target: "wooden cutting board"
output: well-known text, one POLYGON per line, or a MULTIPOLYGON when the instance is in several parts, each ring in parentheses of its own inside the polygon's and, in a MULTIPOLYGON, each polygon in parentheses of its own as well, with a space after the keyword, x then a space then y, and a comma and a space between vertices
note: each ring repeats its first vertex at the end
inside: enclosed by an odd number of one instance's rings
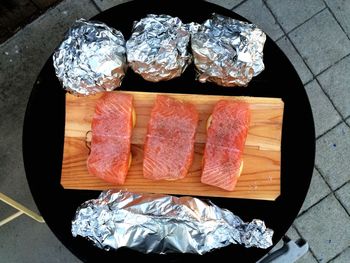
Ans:
POLYGON ((275 200, 280 194, 280 156, 281 134, 284 104, 281 99, 275 98, 243 97, 180 94, 164 94, 172 97, 193 103, 199 112, 199 123, 195 139, 195 157, 191 168, 186 178, 175 181, 155 181, 144 179, 142 173, 143 145, 151 110, 158 93, 138 92, 122 92, 134 95, 134 105, 137 117, 132 137, 132 152, 133 160, 127 176, 126 183, 122 186, 112 185, 88 173, 86 162, 89 152, 91 136, 91 123, 96 101, 102 94, 85 97, 78 97, 68 94, 66 96, 66 115, 64 149, 61 179, 62 186, 67 189, 87 189, 94 190, 117 189, 126 189, 130 191, 186 195, 207 196, 271 200, 275 200), (243 157, 244 167, 235 189, 231 192, 203 184, 200 181, 202 156, 206 139, 206 122, 216 102, 221 99, 244 100, 250 104, 251 114, 251 119, 243 157))

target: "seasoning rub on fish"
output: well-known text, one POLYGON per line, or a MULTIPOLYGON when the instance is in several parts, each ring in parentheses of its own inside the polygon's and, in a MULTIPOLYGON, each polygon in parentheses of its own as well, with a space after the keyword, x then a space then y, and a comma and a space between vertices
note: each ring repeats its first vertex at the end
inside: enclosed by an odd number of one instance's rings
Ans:
POLYGON ((97 101, 92 123, 92 131, 91 152, 87 161, 88 172, 108 182, 119 185, 124 184, 129 167, 131 163, 131 154, 130 150, 132 129, 135 121, 135 115, 133 109, 133 95, 113 92, 107 92, 97 101))
POLYGON ((145 178, 156 180, 174 180, 184 178, 188 172, 194 157, 194 139, 199 117, 195 106, 189 103, 174 99, 168 96, 162 95, 158 95, 154 106, 152 110, 147 132, 144 149, 143 174, 145 178))
POLYGON ((250 111, 249 106, 246 102, 239 101, 219 100, 215 106, 211 116, 208 121, 207 137, 203 159, 203 169, 201 179, 202 183, 218 187, 230 191, 234 190, 235 186, 243 168, 243 164, 242 155, 247 135, 250 118, 250 111))

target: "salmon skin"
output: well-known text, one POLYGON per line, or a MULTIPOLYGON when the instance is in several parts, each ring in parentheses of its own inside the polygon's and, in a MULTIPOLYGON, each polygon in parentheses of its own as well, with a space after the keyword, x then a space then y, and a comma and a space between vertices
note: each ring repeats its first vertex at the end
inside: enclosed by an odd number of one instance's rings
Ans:
POLYGON ((194 139, 199 117, 195 106, 189 103, 183 102, 164 95, 157 95, 155 104, 152 110, 147 132, 144 148, 143 175, 146 179, 161 180, 172 180, 181 179, 185 177, 192 163, 194 156, 194 139))
POLYGON ((203 168, 201 178, 202 183, 218 187, 230 191, 234 190, 236 184, 241 172, 243 166, 242 155, 247 135, 250 118, 250 111, 249 106, 246 102, 236 101, 220 100, 215 105, 207 132, 207 137, 203 159, 203 168))
POLYGON ((132 129, 132 123, 133 99, 132 95, 112 92, 105 92, 102 96, 96 103, 95 111, 92 122, 92 129, 91 152, 87 160, 88 172, 108 182, 119 185, 124 184, 131 160, 130 149, 132 129))

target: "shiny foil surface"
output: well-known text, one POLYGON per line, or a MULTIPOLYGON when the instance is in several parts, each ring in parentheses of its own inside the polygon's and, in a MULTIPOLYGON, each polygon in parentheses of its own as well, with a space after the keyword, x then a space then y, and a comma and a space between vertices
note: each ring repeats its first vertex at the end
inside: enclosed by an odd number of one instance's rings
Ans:
POLYGON ((247 86, 253 77, 256 76, 264 70, 263 55, 263 50, 266 39, 266 34, 255 25, 237 20, 217 14, 213 14, 211 19, 206 20, 197 31, 192 34, 191 43, 192 51, 196 68, 198 72, 198 80, 201 82, 213 82, 219 85, 228 87, 239 86, 247 86))
POLYGON ((126 55, 125 40, 121 32, 108 26, 101 22, 93 21, 87 21, 79 18, 67 32, 63 41, 53 54, 53 62, 57 76, 66 90, 76 95, 88 95, 103 91, 110 91, 120 86, 126 70, 126 55))
POLYGON ((240 218, 229 211, 218 207, 210 202, 208 203, 194 197, 177 197, 168 195, 152 194, 139 194, 126 191, 109 190, 101 193, 98 199, 88 200, 79 207, 73 220, 71 229, 73 236, 82 236, 92 241, 97 247, 107 250, 128 247, 144 253, 154 252, 162 254, 175 252, 203 254, 212 250, 232 244, 239 244, 249 247, 267 248, 271 246, 273 231, 265 227, 264 221, 255 219, 248 223, 243 222, 240 218))
POLYGON ((190 25, 183 24, 179 18, 166 15, 160 15, 150 14, 139 21, 135 21, 133 26, 131 38, 126 42, 127 52, 127 58, 129 65, 134 71, 142 76, 145 80, 155 82, 169 80, 181 75, 191 61, 191 55, 189 51, 190 29, 190 25))

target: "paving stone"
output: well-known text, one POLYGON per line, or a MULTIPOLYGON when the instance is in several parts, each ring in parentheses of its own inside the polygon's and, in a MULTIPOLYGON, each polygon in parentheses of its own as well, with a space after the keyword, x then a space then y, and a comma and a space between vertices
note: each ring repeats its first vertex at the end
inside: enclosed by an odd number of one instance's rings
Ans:
POLYGON ((342 204, 345 207, 349 214, 350 214, 350 182, 349 182, 343 186, 335 192, 335 194, 342 204))
POLYGON ((329 184, 333 191, 346 182, 350 180, 350 150, 350 129, 344 122, 318 139, 316 143, 316 154, 315 163, 321 173, 329 184))
POLYGON ((299 54, 297 52, 287 37, 283 37, 276 42, 277 44, 282 50, 289 59, 293 65, 297 72, 301 80, 304 84, 310 81, 313 77, 311 71, 309 70, 299 54))
POLYGON ((131 1, 129 0, 93 0, 94 3, 103 11, 104 11, 117 5, 127 2, 131 1))
POLYGON ((321 85, 325 91, 333 101, 336 107, 340 112, 344 118, 350 116, 350 105, 349 101, 350 95, 350 89, 349 85, 350 81, 350 57, 346 57, 336 64, 327 70, 317 77, 321 85))
POLYGON ((334 259, 329 262, 330 263, 349 263, 350 261, 350 247, 348 248, 338 256, 334 259))
POLYGON ((18 210, 15 209, 1 201, 0 202, 0 221, 12 215, 18 211, 18 210))
POLYGON ((314 169, 313 175, 307 195, 300 211, 301 212, 303 212, 309 208, 327 195, 331 192, 330 188, 328 186, 325 182, 324 180, 316 169, 314 169))
POLYGON ((49 7, 54 5, 57 4, 63 0, 30 0, 34 3, 41 9, 44 10, 49 7))
POLYGON ((54 263, 64 262, 75 263, 81 262, 66 248, 58 240, 51 231, 46 224, 39 223, 28 217, 23 215, 1 227, 0 228, 0 235, 2 242, 0 242, 0 262, 9 263, 29 263, 33 262, 38 263, 43 263, 47 262, 54 263))
POLYGON ((350 52, 350 41, 327 9, 318 14, 288 34, 305 61, 311 69, 312 72, 316 75, 342 58, 350 52))
POLYGON ((266 0, 267 4, 275 15, 280 24, 285 30, 287 32, 300 25, 315 14, 326 7, 322 0, 295 1, 266 0))
POLYGON ((335 109, 329 100, 320 87, 316 80, 315 80, 306 85, 305 87, 309 100, 311 104, 315 126, 315 131, 317 137, 333 127, 337 124, 341 122, 341 117, 335 109))
POLYGON ((350 245, 350 218, 334 196, 330 195, 298 218, 294 222, 297 229, 301 235, 309 244, 316 257, 319 262, 326 262, 334 257, 350 245))
POLYGON ((231 9, 235 7, 239 4, 243 2, 245 0, 205 0, 208 2, 216 4, 228 9, 231 9))
POLYGON ((300 259, 295 262, 297 263, 318 263, 318 262, 311 253, 311 252, 308 251, 305 255, 303 255, 300 259))
POLYGON ((234 9, 235 12, 249 20, 254 23, 265 32, 274 40, 276 40, 282 36, 283 32, 278 24, 275 20, 271 13, 265 5, 262 0, 248 0, 234 9))
POLYGON ((300 235, 298 234, 296 229, 294 225, 292 225, 288 230, 286 233, 286 237, 287 236, 292 240, 296 240, 300 238, 300 235))
POLYGON ((22 147, 21 143, 22 139, 22 130, 24 111, 21 106, 18 107, 10 105, 7 105, 0 107, 1 116, 0 129, 1 130, 0 137, 0 158, 1 162, 0 169, 0 191, 6 195, 33 210, 38 211, 31 196, 27 181, 26 182, 22 154, 22 147))
POLYGON ((346 33, 350 36, 350 15, 349 17, 350 11, 350 1, 346 0, 325 0, 325 1, 337 19, 344 29, 346 33))

